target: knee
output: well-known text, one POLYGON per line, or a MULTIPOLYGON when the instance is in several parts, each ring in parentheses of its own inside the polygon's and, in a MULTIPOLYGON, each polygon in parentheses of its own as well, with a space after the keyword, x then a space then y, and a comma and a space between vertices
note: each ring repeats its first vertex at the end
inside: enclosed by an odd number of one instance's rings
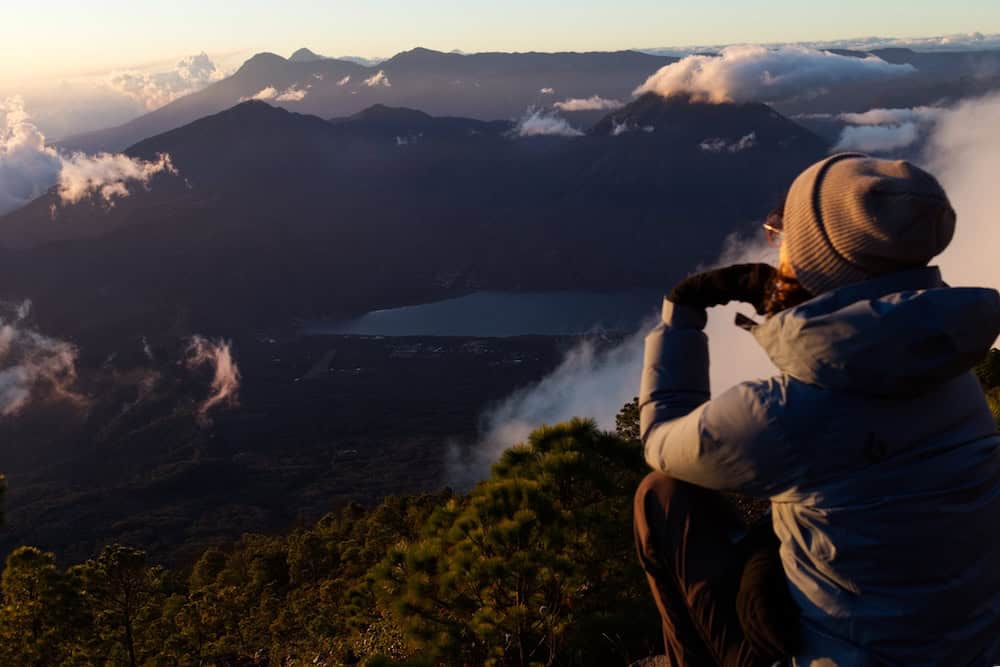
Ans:
POLYGON ((639 485, 634 498, 634 519, 638 522, 644 522, 655 517, 646 515, 654 511, 661 520, 666 514, 668 509, 674 502, 676 497, 683 494, 683 490, 686 485, 662 472, 654 471, 648 474, 639 485))

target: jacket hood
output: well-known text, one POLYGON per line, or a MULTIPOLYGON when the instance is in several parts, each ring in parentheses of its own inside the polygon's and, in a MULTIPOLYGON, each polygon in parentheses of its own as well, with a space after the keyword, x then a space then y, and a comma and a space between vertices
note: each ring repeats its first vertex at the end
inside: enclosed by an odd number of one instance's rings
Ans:
POLYGON ((784 373, 802 381, 827 388, 880 396, 920 394, 971 369, 984 357, 1000 332, 1000 293, 989 288, 951 288, 944 284, 936 266, 895 273, 827 292, 803 304, 775 315, 750 329, 776 366, 784 373))

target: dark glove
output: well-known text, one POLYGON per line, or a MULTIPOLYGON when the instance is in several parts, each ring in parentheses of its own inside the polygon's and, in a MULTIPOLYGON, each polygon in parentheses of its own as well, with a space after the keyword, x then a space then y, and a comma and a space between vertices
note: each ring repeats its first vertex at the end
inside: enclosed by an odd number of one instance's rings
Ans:
POLYGON ((672 303, 699 308, 706 308, 726 304, 733 300, 747 303, 753 306, 758 314, 765 314, 764 307, 768 286, 776 272, 775 267, 762 263, 739 264, 692 275, 684 279, 674 287, 668 298, 672 303))

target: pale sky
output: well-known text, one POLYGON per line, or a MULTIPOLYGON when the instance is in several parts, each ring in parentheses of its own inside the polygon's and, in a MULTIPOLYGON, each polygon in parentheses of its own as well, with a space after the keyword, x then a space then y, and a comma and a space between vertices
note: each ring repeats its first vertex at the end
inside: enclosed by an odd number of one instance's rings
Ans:
POLYGON ((974 32, 1000 33, 1000 1, 991 0, 841 0, 818 3, 813 0, 615 0, 503 0, 91 0, 17 0, 5 2, 0 14, 0 82, 26 82, 176 61, 179 57, 204 51, 214 56, 270 51, 286 55, 302 45, 324 55, 388 56, 418 45, 445 51, 605 50, 698 44, 811 41, 869 36, 906 37, 974 32))

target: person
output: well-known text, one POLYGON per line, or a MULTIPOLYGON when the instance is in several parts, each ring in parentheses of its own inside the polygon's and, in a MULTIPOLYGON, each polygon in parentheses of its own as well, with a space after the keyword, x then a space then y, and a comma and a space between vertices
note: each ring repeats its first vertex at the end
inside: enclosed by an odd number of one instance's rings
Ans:
POLYGON ((636 493, 634 522, 639 555, 661 616, 667 655, 671 665, 809 665, 815 667, 885 665, 998 665, 1000 657, 1000 436, 972 367, 985 356, 1000 332, 1000 295, 993 289, 947 286, 930 260, 947 248, 957 217, 936 178, 912 164, 850 153, 834 155, 808 168, 793 182, 782 208, 768 219, 769 234, 781 234, 779 266, 738 265, 691 276, 677 285, 663 304, 662 321, 646 338, 639 402, 641 439, 652 471, 636 493), (762 320, 742 320, 780 372, 773 378, 744 382, 710 399, 705 309, 735 300, 752 304, 762 320), (747 528, 720 491, 770 500, 770 521, 747 528))

